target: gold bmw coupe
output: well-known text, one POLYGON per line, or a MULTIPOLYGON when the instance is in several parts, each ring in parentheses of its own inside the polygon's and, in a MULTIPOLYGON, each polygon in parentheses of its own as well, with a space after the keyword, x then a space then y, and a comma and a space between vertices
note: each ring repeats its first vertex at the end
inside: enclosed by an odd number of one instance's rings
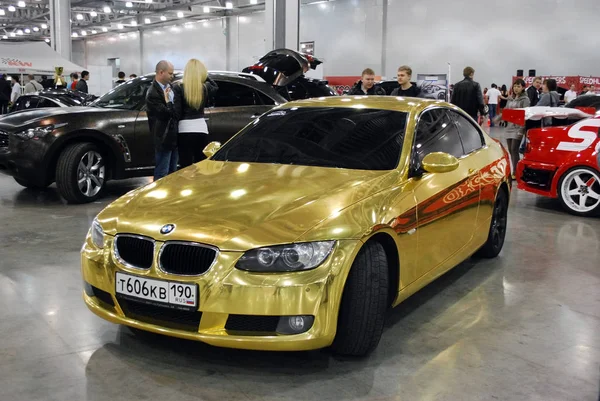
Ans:
POLYGON ((385 312, 473 254, 494 258, 501 251, 505 238, 510 190, 510 161, 503 147, 484 133, 477 124, 460 109, 440 101, 394 97, 357 97, 321 98, 291 102, 273 109, 252 122, 223 146, 214 142, 205 148, 208 159, 127 194, 104 209, 93 222, 82 249, 82 268, 85 303, 94 313, 107 320, 139 329, 225 347, 261 350, 307 350, 331 346, 338 354, 365 355, 376 347, 383 332, 385 312))

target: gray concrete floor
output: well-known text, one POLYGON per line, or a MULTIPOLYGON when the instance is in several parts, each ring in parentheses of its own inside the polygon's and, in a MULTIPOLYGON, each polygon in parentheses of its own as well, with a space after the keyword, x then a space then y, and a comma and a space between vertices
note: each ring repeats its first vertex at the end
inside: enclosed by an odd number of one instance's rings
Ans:
POLYGON ((109 198, 89 205, 64 205, 53 186, 44 191, 24 190, 9 177, 0 175, 0 300, 0 400, 320 400, 555 400, 598 401, 600 346, 600 220, 577 218, 562 212, 557 202, 515 190, 511 203, 508 235, 504 250, 496 260, 469 260, 391 311, 380 346, 369 358, 359 360, 335 357, 326 351, 295 353, 267 353, 220 349, 197 343, 153 335, 135 336, 129 329, 103 321, 88 311, 82 301, 79 250, 92 219, 110 200, 143 183, 145 179, 111 183, 109 198))

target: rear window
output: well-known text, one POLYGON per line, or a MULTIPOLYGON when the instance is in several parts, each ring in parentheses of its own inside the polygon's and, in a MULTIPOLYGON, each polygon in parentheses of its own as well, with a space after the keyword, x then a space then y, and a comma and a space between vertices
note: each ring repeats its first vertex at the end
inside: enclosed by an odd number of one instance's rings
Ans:
POLYGON ((370 170, 390 170, 397 167, 405 134, 407 113, 387 110, 347 108, 294 108, 275 110, 264 115, 248 126, 213 156, 212 160, 238 162, 283 164, 370 170))

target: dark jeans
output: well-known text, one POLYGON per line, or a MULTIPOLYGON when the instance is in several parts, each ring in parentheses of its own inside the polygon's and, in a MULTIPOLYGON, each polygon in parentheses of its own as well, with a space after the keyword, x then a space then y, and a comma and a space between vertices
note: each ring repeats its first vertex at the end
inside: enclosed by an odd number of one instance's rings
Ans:
POLYGON ((200 133, 178 133, 178 144, 180 165, 181 169, 203 160, 206 158, 202 150, 208 145, 209 141, 208 134, 200 133))
POLYGON ((0 114, 7 114, 8 112, 8 102, 0 102, 0 114))
POLYGON ((154 179, 155 181, 166 176, 167 175, 176 171, 177 169, 178 157, 178 153, 177 149, 173 150, 155 150, 155 162, 154 179))
POLYGON ((512 175, 516 177, 517 165, 520 159, 519 149, 521 141, 520 139, 514 139, 511 138, 507 139, 507 145, 511 160, 512 164, 512 175))
POLYGON ((497 104, 488 104, 489 110, 490 127, 494 126, 494 124, 493 120, 496 116, 497 108, 497 104))

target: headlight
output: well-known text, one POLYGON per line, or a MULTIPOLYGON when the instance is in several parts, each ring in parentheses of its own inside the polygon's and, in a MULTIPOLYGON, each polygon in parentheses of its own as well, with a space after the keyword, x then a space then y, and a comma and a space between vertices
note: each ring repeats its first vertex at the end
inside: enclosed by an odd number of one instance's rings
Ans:
POLYGON ((32 128, 16 133, 15 136, 26 141, 35 137, 40 138, 45 136, 53 132, 54 130, 67 125, 67 122, 62 124, 50 125, 32 128))
POLYGON ((282 272, 303 271, 313 269, 319 266, 329 255, 336 241, 320 241, 318 242, 310 242, 259 248, 248 251, 237 261, 236 268, 243 270, 257 272, 282 272))
POLYGON ((104 233, 102 228, 99 223, 95 218, 94 220, 91 227, 91 237, 93 244, 97 247, 101 249, 104 247, 104 233))

